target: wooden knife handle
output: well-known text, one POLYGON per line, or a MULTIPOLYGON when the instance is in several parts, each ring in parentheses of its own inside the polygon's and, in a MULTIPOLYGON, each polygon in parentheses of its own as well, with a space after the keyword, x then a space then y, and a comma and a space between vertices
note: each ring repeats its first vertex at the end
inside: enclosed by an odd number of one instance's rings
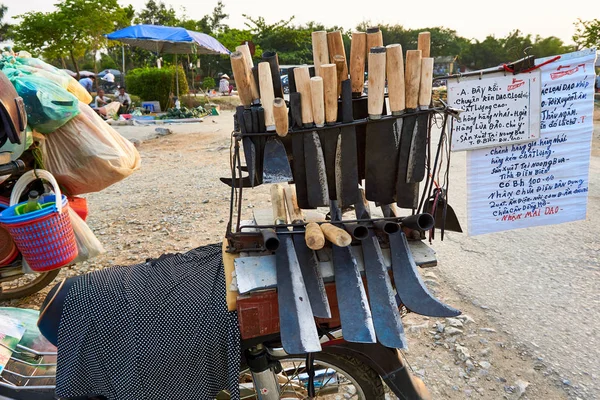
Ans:
POLYGON ((348 67, 346 61, 347 58, 344 46, 342 33, 339 31, 327 32, 328 47, 330 62, 337 65, 339 64, 339 68, 343 68, 338 75, 338 79, 341 83, 341 80, 347 79, 348 73, 348 67), (344 78, 340 80, 340 74, 344 78), (339 58, 341 55, 342 59, 339 58), (343 62, 341 61, 343 58, 343 62))
POLYGON ((315 222, 311 222, 306 225, 305 238, 306 243, 309 248, 316 251, 322 249, 325 244, 325 239, 324 234, 319 225, 315 222))
POLYGON ((352 241, 351 235, 346 231, 329 223, 321 223, 320 227, 326 239, 335 245, 341 247, 346 247, 350 245, 352 241))
POLYGON ((311 35, 312 35, 312 42, 313 58, 316 76, 321 76, 320 68, 322 64, 326 64, 329 63, 329 56, 327 38, 327 31, 313 31, 311 35))
POLYGON ((277 184, 273 184, 270 189, 272 207, 273 211, 273 220, 275 225, 286 224, 287 222, 287 215, 285 206, 284 189, 283 185, 277 184))
POLYGON ((334 64, 323 64, 321 67, 321 75, 323 83, 324 100, 325 110, 325 122, 328 124, 336 123, 338 111, 338 100, 336 65, 334 64))
POLYGON ((386 66, 389 102, 392 115, 398 115, 402 113, 406 107, 405 104, 405 88, 404 67, 402 47, 400 44, 392 44, 387 46, 386 47, 386 66))
POLYGON ((431 101, 432 93, 432 82, 433 76, 434 58, 422 58, 421 69, 421 73, 419 95, 419 99, 418 103, 420 108, 424 109, 428 109, 431 101))
POLYGON ((295 69, 294 74, 297 92, 301 93, 300 94, 301 105, 302 115, 302 121, 304 126, 307 127, 311 126, 313 123, 313 116, 311 96, 311 89, 309 67, 300 67, 295 69))
POLYGON ((408 50, 406 53, 405 82, 405 103, 407 109, 415 110, 418 105, 421 74, 421 64, 422 54, 421 50, 408 50))
POLYGON ((429 58, 430 56, 430 45, 431 37, 430 32, 420 32, 418 36, 418 50, 422 50, 422 57, 425 58, 429 58))
POLYGON ((264 109, 266 130, 271 131, 275 130, 275 122, 273 112, 274 92, 271 71, 271 67, 269 62, 260 62, 258 65, 260 92, 262 96, 261 100, 262 106, 264 109))
POLYGON ((337 96, 339 97, 341 94, 341 82, 348 79, 347 70, 346 60, 342 55, 337 55, 332 58, 334 58, 333 62, 336 66, 337 86, 337 96))
POLYGON ((324 95, 323 78, 316 76, 311 78, 310 79, 311 97, 312 113, 314 122, 316 127, 323 127, 325 123, 324 95))
POLYGON ((247 44, 243 44, 236 47, 236 51, 238 51, 242 53, 245 61, 250 69, 250 84, 252 92, 252 96, 253 100, 260 100, 260 95, 258 90, 258 86, 253 74, 251 72, 254 65, 249 47, 247 44))
POLYGON ((383 47, 383 42, 382 33, 379 27, 371 27, 367 29, 366 45, 366 49, 367 55, 370 51, 372 47, 383 47))
POLYGON ((304 218, 301 210, 298 204, 295 189, 291 186, 286 186, 285 189, 285 198, 288 212, 290 216, 292 223, 304 223, 304 218))
POLYGON ((380 119, 382 115, 385 91, 386 49, 383 47, 374 47, 370 49, 369 56, 368 94, 368 113, 370 119, 380 119))
POLYGON ((273 104, 273 110, 274 118, 275 122, 276 132, 280 137, 285 137, 287 134, 289 129, 288 110, 286 105, 284 99, 280 98, 275 98, 273 104))
POLYGON ((250 78, 251 72, 244 58, 243 53, 235 50, 230 56, 231 65, 235 80, 240 100, 245 107, 249 107, 252 103, 253 97, 250 78))
POLYGON ((350 75, 352 86, 352 91, 356 96, 360 96, 363 92, 364 84, 365 60, 367 52, 366 49, 366 43, 367 34, 363 32, 353 32, 351 40, 350 61, 350 75))

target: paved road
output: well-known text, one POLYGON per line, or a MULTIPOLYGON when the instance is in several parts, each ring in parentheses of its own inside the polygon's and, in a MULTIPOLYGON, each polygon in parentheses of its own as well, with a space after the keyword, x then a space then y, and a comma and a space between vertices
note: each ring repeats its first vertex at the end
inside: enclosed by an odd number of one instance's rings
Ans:
MULTIPOLYGON (((559 377, 573 394, 583 399, 600 399, 600 263, 600 157, 592 156, 590 170, 590 186, 587 219, 583 221, 470 237, 463 234, 450 233, 444 241, 435 244, 440 263, 439 273, 462 293, 475 302, 490 308, 490 312, 504 329, 514 335, 515 339, 531 347, 535 354, 557 371, 559 377)), ((450 190, 451 202, 466 229, 466 174, 464 153, 453 153, 450 190)), ((595 125, 595 137, 600 136, 600 124, 595 125)))

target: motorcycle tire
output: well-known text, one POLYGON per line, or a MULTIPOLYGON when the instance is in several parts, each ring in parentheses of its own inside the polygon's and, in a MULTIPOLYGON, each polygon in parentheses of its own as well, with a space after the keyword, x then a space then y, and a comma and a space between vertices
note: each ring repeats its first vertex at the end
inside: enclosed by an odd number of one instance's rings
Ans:
MULTIPOLYGON (((6 289, 3 286, 0 292, 0 301, 10 300, 28 296, 38 292, 51 284, 53 280, 57 277, 60 272, 60 269, 56 269, 50 271, 38 274, 33 280, 24 284, 24 285, 6 289)), ((15 277, 16 280, 23 276, 21 275, 15 277)))
MULTIPOLYGON (((367 400, 385 400, 385 392, 383 383, 379 375, 371 368, 353 357, 320 352, 314 354, 314 365, 317 370, 325 368, 332 370, 346 378, 350 384, 346 392, 341 394, 350 395, 352 399, 367 400)), ((286 384, 279 389, 282 391, 282 398, 289 399, 302 398, 306 395, 305 390, 302 385, 297 384, 290 390, 290 381, 295 382, 296 380, 294 376, 290 377, 283 372, 286 378, 288 383, 286 390, 286 384)), ((278 360, 281 364, 284 371, 286 371, 286 364, 292 364, 291 370, 300 375, 302 370, 299 365, 305 362, 305 356, 299 355, 298 356, 290 355, 279 359, 278 360)), ((322 379, 319 384, 319 378, 315 377, 315 399, 320 400, 333 399, 337 395, 325 390, 322 394, 319 388, 327 387, 330 377, 326 382, 322 379)), ((240 372, 241 382, 244 375, 249 376, 249 370, 240 372)), ((336 376, 334 384, 339 383, 336 376)), ((221 399, 218 395, 216 399, 221 399)), ((242 398, 248 398, 243 395, 242 398)))

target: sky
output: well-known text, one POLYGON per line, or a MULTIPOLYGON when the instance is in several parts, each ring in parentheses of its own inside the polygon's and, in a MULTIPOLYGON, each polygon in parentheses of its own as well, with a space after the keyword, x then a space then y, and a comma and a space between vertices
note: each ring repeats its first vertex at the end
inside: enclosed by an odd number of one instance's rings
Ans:
MULTIPOLYGON (((327 26, 337 25, 349 29, 354 29, 359 22, 370 21, 371 25, 384 24, 398 24, 411 29, 440 26, 455 30, 457 34, 465 38, 482 40, 489 35, 503 37, 513 30, 518 29, 525 34, 539 35, 543 37, 555 36, 561 39, 567 44, 573 44, 572 37, 575 31, 574 23, 580 18, 584 20, 600 19, 600 8, 598 0, 581 0, 571 3, 553 2, 546 0, 528 0, 515 3, 509 2, 486 2, 479 0, 464 0, 460 2, 452 2, 436 0, 408 2, 404 0, 378 0, 363 3, 356 0, 303 0, 299 1, 249 0, 223 0, 225 10, 230 16, 225 22, 230 26, 236 28, 244 28, 244 14, 254 17, 262 16, 269 24, 295 15, 295 23, 301 24, 311 21, 319 22, 327 26)), ((217 1, 162 0, 168 5, 172 5, 180 17, 184 11, 190 19, 198 19, 212 11, 217 1)), ((12 16, 34 10, 39 11, 52 11, 55 0, 1 0, 8 8, 8 23, 12 20, 12 16)), ((118 0, 121 5, 131 4, 137 9, 142 9, 146 0, 118 0)))

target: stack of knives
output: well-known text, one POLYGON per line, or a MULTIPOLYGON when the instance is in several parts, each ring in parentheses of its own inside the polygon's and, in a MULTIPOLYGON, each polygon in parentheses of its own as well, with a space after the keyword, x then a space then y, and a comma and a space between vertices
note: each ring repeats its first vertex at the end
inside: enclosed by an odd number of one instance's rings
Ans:
POLYGON ((231 55, 231 63, 241 103, 234 115, 239 128, 248 175, 241 180, 243 188, 270 183, 273 209, 273 228, 279 241, 275 250, 281 334, 284 349, 291 354, 319 351, 321 347, 313 317, 330 318, 331 312, 320 271, 317 252, 326 248, 330 253, 334 269, 338 305, 344 338, 350 342, 373 343, 378 341, 387 347, 407 348, 399 310, 399 303, 419 314, 440 317, 457 316, 459 311, 442 303, 429 292, 421 279, 409 248, 405 230, 427 231, 434 226, 433 216, 426 214, 417 214, 402 218, 397 215, 396 206, 414 210, 418 208, 420 183, 425 177, 430 118, 433 60, 430 56, 430 37, 427 31, 419 35, 418 50, 408 50, 405 58, 400 44, 383 45, 382 32, 375 26, 364 32, 352 32, 350 59, 346 57, 341 32, 312 31, 313 67, 297 67, 288 72, 290 90, 289 101, 284 100, 277 53, 265 52, 259 65, 254 66, 247 44, 238 47, 231 55), (307 223, 301 210, 328 207, 329 219, 307 223), (394 286, 380 248, 382 243, 390 248, 394 286), (369 200, 381 208, 384 218, 371 218, 369 200), (342 210, 354 210, 355 215, 351 222, 342 219, 342 210), (358 269, 357 253, 362 255, 366 282, 358 269), (365 70, 368 70, 367 96, 363 95, 365 70), (362 252, 351 251, 353 247, 361 248, 362 252))

